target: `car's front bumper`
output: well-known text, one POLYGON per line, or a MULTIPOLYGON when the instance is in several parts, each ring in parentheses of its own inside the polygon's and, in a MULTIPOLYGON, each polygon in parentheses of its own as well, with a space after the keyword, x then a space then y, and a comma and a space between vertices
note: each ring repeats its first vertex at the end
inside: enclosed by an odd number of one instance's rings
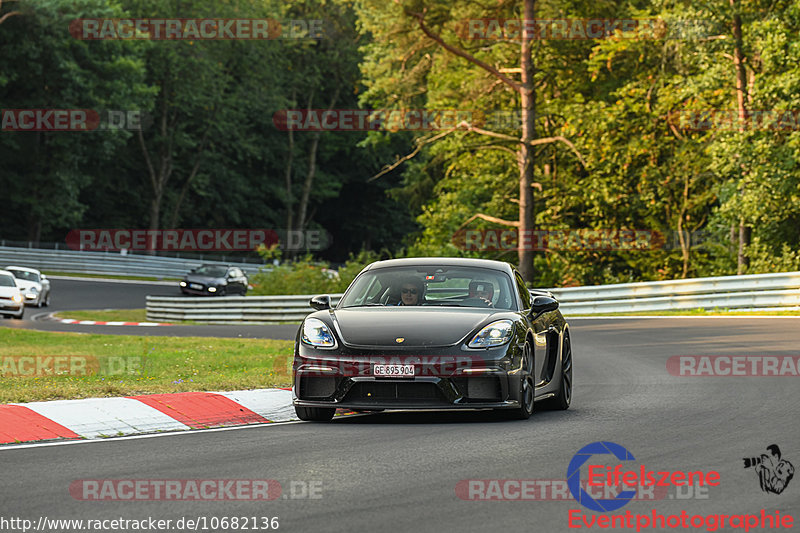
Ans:
POLYGON ((328 408, 332 407, 360 411, 391 410, 467 410, 493 409, 514 408, 519 407, 519 403, 515 400, 511 401, 487 403, 488 402, 477 402, 466 404, 423 404, 398 402, 372 403, 365 403, 351 402, 338 404, 329 402, 319 402, 303 400, 295 400, 293 405, 305 407, 317 407, 328 408))
POLYGON ((35 293, 25 291, 23 292, 24 300, 25 305, 37 305, 41 300, 42 293, 39 292, 35 293))
POLYGON ((0 314, 5 315, 9 315, 16 316, 20 315, 24 308, 24 303, 18 303, 14 302, 10 299, 0 298, 0 314))
POLYGON ((468 409, 505 408, 518 406, 518 378, 513 359, 502 349, 490 351, 465 352, 418 355, 395 355, 361 354, 320 356, 318 350, 295 357, 293 392, 296 405, 310 407, 338 407, 352 409, 468 409), (384 363, 414 364, 415 377, 386 377, 374 375, 373 365, 384 363))
POLYGON ((199 289, 192 288, 188 286, 181 286, 180 289, 183 293, 188 295, 207 296, 214 296, 219 295, 222 289, 216 287, 216 291, 212 292, 209 291, 207 286, 203 286, 199 289))

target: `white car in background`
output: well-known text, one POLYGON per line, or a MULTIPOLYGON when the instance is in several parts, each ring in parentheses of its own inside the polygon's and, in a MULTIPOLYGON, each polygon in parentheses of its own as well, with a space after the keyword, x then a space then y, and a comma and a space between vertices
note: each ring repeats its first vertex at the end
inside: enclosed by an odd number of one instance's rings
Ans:
POLYGON ((25 305, 40 307, 50 305, 50 282, 44 274, 37 270, 29 268, 16 266, 7 266, 5 270, 11 273, 16 280, 16 284, 20 289, 24 298, 25 305))
POLYGON ((24 298, 19 288, 16 283, 16 279, 11 272, 4 270, 0 270, 0 314, 7 318, 12 318, 22 319, 24 314, 24 298))

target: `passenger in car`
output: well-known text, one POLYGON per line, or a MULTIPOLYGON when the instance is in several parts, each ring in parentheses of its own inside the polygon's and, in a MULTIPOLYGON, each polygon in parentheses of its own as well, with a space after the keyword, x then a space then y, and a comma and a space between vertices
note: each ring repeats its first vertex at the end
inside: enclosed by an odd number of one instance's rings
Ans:
POLYGON ((469 298, 479 298, 489 305, 492 305, 492 299, 494 295, 494 288, 492 283, 487 281, 479 281, 475 280, 470 282, 469 287, 469 298))

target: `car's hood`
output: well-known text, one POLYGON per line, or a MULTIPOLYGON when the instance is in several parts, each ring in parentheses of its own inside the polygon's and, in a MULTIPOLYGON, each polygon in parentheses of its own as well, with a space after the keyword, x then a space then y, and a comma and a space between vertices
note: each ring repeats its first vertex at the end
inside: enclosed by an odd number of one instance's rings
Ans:
POLYGON ((193 274, 188 274, 184 279, 188 282, 192 282, 204 284, 220 284, 224 282, 226 278, 197 275, 193 274))
POLYGON ((500 314, 496 309, 465 308, 459 309, 437 307, 399 307, 369 307, 337 309, 333 311, 342 340, 346 344, 356 346, 407 347, 420 347, 451 346, 461 341, 467 335, 484 323, 494 314, 500 314), (395 339, 403 337, 402 343, 398 343, 395 339))
POLYGON ((18 287, 22 290, 29 289, 33 287, 37 289, 37 290, 41 290, 41 284, 33 281, 21 279, 16 279, 15 281, 18 287))
POLYGON ((20 293, 20 289, 17 287, 0 286, 0 296, 2 297, 9 298, 14 295, 20 293))

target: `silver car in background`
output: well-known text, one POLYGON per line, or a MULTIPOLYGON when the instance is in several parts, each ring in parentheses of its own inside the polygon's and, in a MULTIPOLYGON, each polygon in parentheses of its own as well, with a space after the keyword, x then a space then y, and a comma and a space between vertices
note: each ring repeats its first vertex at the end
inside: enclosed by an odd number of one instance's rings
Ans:
POLYGON ((15 266, 9 266, 4 269, 12 274, 24 298, 25 306, 32 306, 41 307, 50 305, 50 282, 44 274, 37 270, 25 267, 15 266))
POLYGON ((0 314, 6 318, 13 318, 22 319, 24 314, 25 305, 24 304, 24 298, 19 288, 16 283, 15 277, 9 272, 5 270, 0 270, 0 314))

